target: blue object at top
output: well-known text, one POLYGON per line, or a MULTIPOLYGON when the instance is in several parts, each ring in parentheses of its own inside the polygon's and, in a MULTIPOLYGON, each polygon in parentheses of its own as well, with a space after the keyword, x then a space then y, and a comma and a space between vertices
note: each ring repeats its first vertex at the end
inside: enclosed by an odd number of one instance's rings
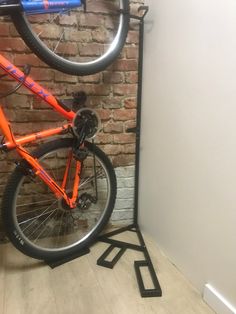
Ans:
POLYGON ((28 14, 40 14, 53 13, 67 11, 69 9, 78 7, 82 5, 81 0, 43 0, 22 0, 21 3, 24 11, 28 14))

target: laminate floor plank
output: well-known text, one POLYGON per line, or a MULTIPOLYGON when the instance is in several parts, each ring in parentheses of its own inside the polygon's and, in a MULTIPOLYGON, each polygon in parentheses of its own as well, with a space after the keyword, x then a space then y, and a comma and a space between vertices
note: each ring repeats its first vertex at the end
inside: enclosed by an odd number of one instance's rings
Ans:
POLYGON ((55 305, 54 295, 50 285, 50 279, 51 273, 49 268, 44 263, 27 257, 19 252, 8 243, 6 250, 5 269, 5 297, 3 314, 43 314, 43 313, 58 314, 55 305))
POLYGON ((59 267, 52 270, 51 277, 53 289, 59 311, 58 310, 58 314, 74 314, 76 309, 76 313, 106 314, 110 313, 109 307, 106 305, 104 297, 93 271, 88 262, 87 257, 82 257, 59 267))
MULTIPOLYGON (((91 253, 52 270, 42 262, 29 258, 20 253, 10 244, 0 245, 0 313, 7 314, 122 314, 213 314, 214 312, 205 304, 197 290, 190 283, 157 247, 152 238, 145 235, 145 239, 152 261, 163 291, 163 298, 141 298, 137 283, 133 264, 135 260, 143 260, 143 253, 128 249, 112 270, 96 265, 97 260, 109 245, 99 242, 92 246, 91 253)), ((114 237, 118 240, 138 244, 138 240, 134 232, 126 232, 114 237)), ((151 285, 149 274, 145 268, 142 272, 146 284, 151 285)))
POLYGON ((6 247, 5 243, 4 245, 0 245, 0 313, 3 313, 4 309, 4 300, 5 296, 4 294, 6 290, 5 287, 5 258, 6 252, 5 254, 6 247))

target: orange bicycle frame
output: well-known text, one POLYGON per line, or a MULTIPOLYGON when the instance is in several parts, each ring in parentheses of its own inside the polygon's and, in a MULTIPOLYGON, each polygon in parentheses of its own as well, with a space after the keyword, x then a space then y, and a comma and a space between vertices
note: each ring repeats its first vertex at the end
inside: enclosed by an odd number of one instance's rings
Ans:
POLYGON ((72 152, 68 159, 62 185, 60 187, 39 163, 22 145, 41 139, 53 136, 53 135, 62 134, 70 130, 75 113, 71 110, 63 105, 49 92, 34 81, 29 77, 25 77, 25 74, 7 60, 7 59, 0 55, 0 68, 17 81, 22 83, 25 87, 38 96, 66 119, 68 123, 60 127, 46 130, 17 138, 16 139, 12 132, 11 127, 4 113, 1 104, 0 107, 0 128, 7 141, 1 144, 0 148, 6 152, 15 149, 22 158, 26 160, 31 167, 35 175, 39 176, 56 196, 58 199, 63 198, 72 209, 76 206, 76 200, 78 196, 78 190, 80 178, 81 165, 80 161, 76 161, 76 169, 72 197, 68 197, 65 191, 68 173, 72 157, 72 152))

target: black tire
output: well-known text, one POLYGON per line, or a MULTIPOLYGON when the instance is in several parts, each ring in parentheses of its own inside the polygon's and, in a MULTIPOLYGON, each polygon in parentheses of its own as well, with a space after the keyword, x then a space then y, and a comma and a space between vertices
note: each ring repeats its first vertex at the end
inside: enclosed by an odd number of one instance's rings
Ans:
MULTIPOLYGON (((67 50, 67 56, 60 55, 65 47, 68 43, 68 35, 66 35, 67 30, 71 34, 78 33, 79 35, 78 27, 80 27, 78 14, 74 10, 69 14, 77 14, 76 17, 77 20, 76 25, 61 25, 61 22, 56 20, 62 17, 61 16, 44 23, 38 22, 37 15, 35 24, 31 21, 35 21, 35 16, 26 15, 22 12, 12 14, 12 20, 20 35, 27 45, 37 56, 51 67, 68 74, 81 76, 93 74, 102 71, 108 66, 117 58, 125 43, 129 26, 129 0, 116 0, 119 6, 118 11, 116 7, 116 13, 112 12, 112 17, 113 21, 118 16, 119 21, 117 25, 116 35, 106 35, 113 38, 110 43, 100 42, 101 46, 100 50, 104 49, 104 47, 109 46, 108 50, 106 52, 102 51, 100 57, 98 52, 90 48, 89 44, 99 43, 99 38, 90 38, 88 43, 84 43, 87 39, 82 38, 82 42, 78 43, 77 48, 67 50), (49 22, 55 24, 56 30, 58 30, 57 40, 61 41, 65 40, 63 47, 54 43, 50 36, 49 22), (89 57, 94 59, 93 60, 85 61, 76 61, 75 53, 79 59, 79 52, 77 52, 79 45, 84 45, 84 49, 80 56, 84 59, 89 57), (37 36, 35 28, 40 27, 40 36, 45 36, 45 39, 41 39, 37 36), (45 24, 45 32, 41 33, 41 29, 45 24), (123 9, 124 13, 119 13, 119 9, 123 9), (87 50, 88 56, 84 54, 84 50, 87 50), (63 28, 64 32, 60 33, 58 32, 63 28), (58 50, 59 55, 52 49, 58 50), (49 48, 51 42, 52 47, 49 48)), ((106 14, 98 12, 96 12, 96 8, 91 10, 88 14, 100 14, 100 16, 104 16, 104 26, 97 25, 107 32, 113 32, 114 25, 109 25, 106 21, 106 14)), ((104 6, 109 4, 111 7, 115 0, 112 2, 109 0, 101 0, 101 4, 104 6)), ((87 0, 88 11, 90 6, 97 5, 94 0, 87 0)), ((40 18, 50 15, 41 14, 40 18)), ((69 40, 74 43, 74 38, 69 40)), ((52 29, 52 32, 56 33, 55 29, 52 29)), ((98 27, 98 32, 101 31, 98 27)), ((109 10, 115 10, 113 8, 109 10)))
MULTIPOLYGON (((85 145, 92 156, 95 155, 98 167, 96 169, 97 177, 97 186, 101 185, 101 189, 98 188, 98 201, 94 204, 87 205, 88 197, 82 207, 75 209, 73 213, 62 207, 62 202, 58 201, 53 193, 37 192, 33 188, 39 189, 38 183, 35 184, 30 181, 28 176, 18 166, 13 172, 6 187, 2 204, 2 216, 8 238, 18 250, 31 257, 42 260, 52 260, 61 258, 75 253, 82 249, 91 245, 98 235, 103 229, 107 223, 111 215, 115 203, 116 193, 116 178, 114 170, 107 156, 97 147, 93 143, 85 142, 85 145), (29 204, 24 204, 26 195, 29 191, 29 187, 31 187, 30 192, 29 204), (43 205, 40 203, 45 202, 49 195, 53 197, 49 204, 43 205), (97 215, 99 204, 106 204, 104 209, 97 215), (109 190, 106 194, 103 190, 106 182, 109 190), (104 202, 103 196, 107 194, 107 198, 104 202), (100 173, 104 169, 105 177, 100 173), (80 239, 76 238, 81 234, 83 235, 80 239), (90 224, 91 219, 91 230, 89 230, 90 224), (61 247, 57 244, 63 243, 61 247), (33 239, 29 238, 34 234, 33 239), (41 197, 45 196, 45 200, 41 197), (33 199, 35 203, 31 203, 33 199)), ((58 168, 54 168, 53 172, 61 169, 59 165, 63 161, 62 152, 69 150, 73 147, 74 139, 67 138, 57 140, 43 144, 32 154, 42 162, 45 160, 51 162, 52 154, 62 159, 57 160, 58 168)), ((84 170, 85 174, 81 185, 80 194, 85 196, 86 193, 81 194, 84 188, 88 192, 94 184, 94 176, 86 176, 91 167, 84 170)), ((41 185, 49 189, 44 183, 41 185)), ((42 181, 37 178, 38 182, 42 181)))

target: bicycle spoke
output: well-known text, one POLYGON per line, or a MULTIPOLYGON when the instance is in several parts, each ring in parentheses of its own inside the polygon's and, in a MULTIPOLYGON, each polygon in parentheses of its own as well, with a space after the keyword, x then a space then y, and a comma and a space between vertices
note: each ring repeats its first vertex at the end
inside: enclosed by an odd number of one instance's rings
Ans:
MULTIPOLYGON (((36 239, 34 239, 34 243, 36 243, 36 242, 39 238, 44 232, 45 228, 46 230, 47 224, 45 224, 44 228, 42 230, 38 235, 36 239)), ((54 210, 54 215, 51 214, 47 219, 51 216, 51 221, 52 219, 55 215, 55 214, 58 209, 58 208, 54 210)), ((53 232, 53 231, 55 227, 55 225, 51 230, 49 228, 49 233, 48 231, 45 237, 49 234, 50 231, 53 232)))
POLYGON ((48 199, 50 200, 45 200, 36 202, 23 204, 17 205, 17 207, 22 207, 31 205, 40 204, 45 202, 54 201, 54 199, 48 199))
MULTIPOLYGON (((65 32, 65 30, 62 31, 64 32, 62 32, 58 41, 53 51, 54 52, 55 52, 60 43, 63 36, 65 32)), ((64 49, 63 53, 65 51, 65 47, 64 49)))
POLYGON ((56 247, 58 247, 59 239, 62 225, 63 221, 63 218, 65 214, 65 212, 63 211, 61 216, 59 229, 56 242, 56 247))
POLYGON ((53 210, 49 216, 41 222, 33 232, 33 233, 30 234, 29 237, 37 231, 40 227, 40 225, 41 227, 43 223, 44 224, 55 212, 56 211, 59 209, 57 208, 54 210, 53 210))
POLYGON ((24 221, 22 221, 18 224, 20 225, 24 224, 30 221, 34 220, 43 216, 49 213, 50 213, 50 211, 44 214, 41 214, 32 218, 30 218, 24 221))
MULTIPOLYGON (((93 175, 83 180, 80 185, 79 188, 83 187, 83 185, 85 185, 89 183, 95 179, 95 175, 93 175)), ((98 174, 100 173, 98 172, 102 170, 98 170, 96 173, 96 177, 99 178, 101 178, 103 174, 102 173, 98 174)))
POLYGON ((51 171, 52 175, 54 178, 54 180, 56 180, 56 176, 52 167, 50 170, 51 171))
MULTIPOLYGON (((44 214, 44 212, 45 214, 47 210, 57 202, 57 199, 55 202, 50 205, 50 206, 46 208, 42 214, 39 216, 43 216, 44 214)), ((32 221, 26 228, 22 230, 24 233, 27 228, 28 230, 28 226, 29 228, 33 223, 35 221, 32 221)))
MULTIPOLYGON (((53 15, 51 19, 47 21, 51 24, 58 16, 59 16, 61 12, 60 12, 55 15, 53 15)), ((38 37, 45 31, 44 30, 40 31, 38 34, 37 32, 37 37, 38 37)))

